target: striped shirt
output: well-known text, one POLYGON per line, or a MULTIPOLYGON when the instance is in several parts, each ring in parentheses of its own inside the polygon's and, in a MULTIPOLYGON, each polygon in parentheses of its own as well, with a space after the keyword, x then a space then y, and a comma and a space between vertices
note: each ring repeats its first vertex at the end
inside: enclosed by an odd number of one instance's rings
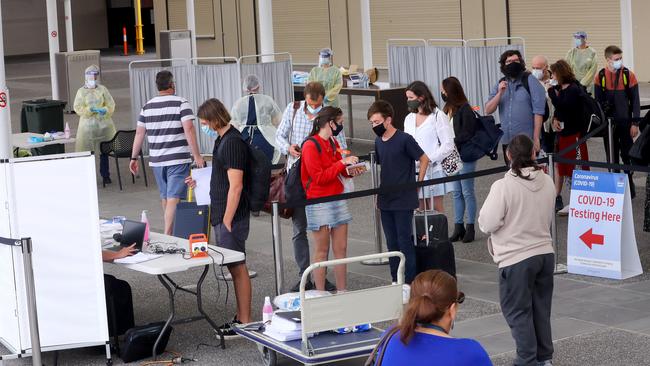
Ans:
POLYGON ((184 133, 183 122, 190 121, 195 118, 188 101, 183 98, 173 95, 163 95, 152 98, 144 105, 140 113, 137 124, 138 127, 144 127, 146 131, 149 150, 149 165, 153 167, 160 166, 168 166, 189 163, 191 163, 191 157, 189 145, 184 133))

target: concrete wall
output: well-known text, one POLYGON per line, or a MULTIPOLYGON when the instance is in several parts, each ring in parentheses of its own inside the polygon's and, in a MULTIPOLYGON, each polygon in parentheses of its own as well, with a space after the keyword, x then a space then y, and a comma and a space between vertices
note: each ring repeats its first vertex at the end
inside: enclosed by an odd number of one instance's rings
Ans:
MULTIPOLYGON (((1 0, 2 11, 5 53, 6 56, 40 53, 48 53, 48 42, 45 0, 1 0)), ((76 50, 106 48, 108 44, 108 38, 106 8, 106 0, 72 0, 72 7, 73 28, 74 36, 74 46, 76 50)), ((60 42, 60 51, 66 51, 63 0, 58 0, 58 11, 60 42)))

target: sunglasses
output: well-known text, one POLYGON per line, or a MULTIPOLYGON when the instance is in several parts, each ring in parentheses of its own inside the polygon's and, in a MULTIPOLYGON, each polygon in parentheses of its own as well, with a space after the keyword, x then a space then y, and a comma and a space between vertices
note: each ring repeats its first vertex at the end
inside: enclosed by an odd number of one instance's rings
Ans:
POLYGON ((461 290, 460 292, 459 290, 457 300, 455 301, 459 304, 462 304, 465 300, 465 295, 461 290))

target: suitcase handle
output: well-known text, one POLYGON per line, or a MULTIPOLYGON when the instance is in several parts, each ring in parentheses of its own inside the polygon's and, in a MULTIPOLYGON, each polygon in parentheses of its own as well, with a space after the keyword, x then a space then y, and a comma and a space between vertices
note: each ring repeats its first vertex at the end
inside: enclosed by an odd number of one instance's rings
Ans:
MULTIPOLYGON (((429 232, 429 228, 427 210, 427 205, 425 201, 423 212, 425 228, 424 227, 427 247, 430 242, 429 232)), ((416 247, 418 238, 415 222, 415 215, 412 223, 413 227, 413 232, 414 244, 416 247)), ((420 187, 419 191, 423 200, 426 200, 424 196, 424 186, 420 187)), ((430 197, 430 204, 433 209, 433 197, 430 197)))

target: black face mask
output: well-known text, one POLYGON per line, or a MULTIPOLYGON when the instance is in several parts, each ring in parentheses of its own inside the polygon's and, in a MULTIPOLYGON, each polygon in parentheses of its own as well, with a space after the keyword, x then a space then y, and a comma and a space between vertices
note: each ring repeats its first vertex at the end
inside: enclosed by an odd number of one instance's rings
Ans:
POLYGON ((336 128, 334 129, 332 129, 332 135, 335 136, 339 135, 340 132, 343 131, 343 127, 344 128, 342 124, 339 124, 334 122, 334 123, 336 126, 336 128))
POLYGON ((515 78, 519 77, 524 70, 524 66, 521 63, 517 62, 512 62, 512 63, 505 65, 503 72, 505 76, 513 78, 515 78))
POLYGON ((382 137, 383 135, 386 131, 386 127, 382 124, 377 125, 372 127, 373 132, 379 137, 382 137))
POLYGON ((447 95, 442 92, 441 93, 441 98, 443 102, 447 102, 448 98, 447 95))
POLYGON ((419 100, 415 99, 411 100, 407 100, 407 105, 408 111, 414 113, 418 113, 421 102, 419 100))

